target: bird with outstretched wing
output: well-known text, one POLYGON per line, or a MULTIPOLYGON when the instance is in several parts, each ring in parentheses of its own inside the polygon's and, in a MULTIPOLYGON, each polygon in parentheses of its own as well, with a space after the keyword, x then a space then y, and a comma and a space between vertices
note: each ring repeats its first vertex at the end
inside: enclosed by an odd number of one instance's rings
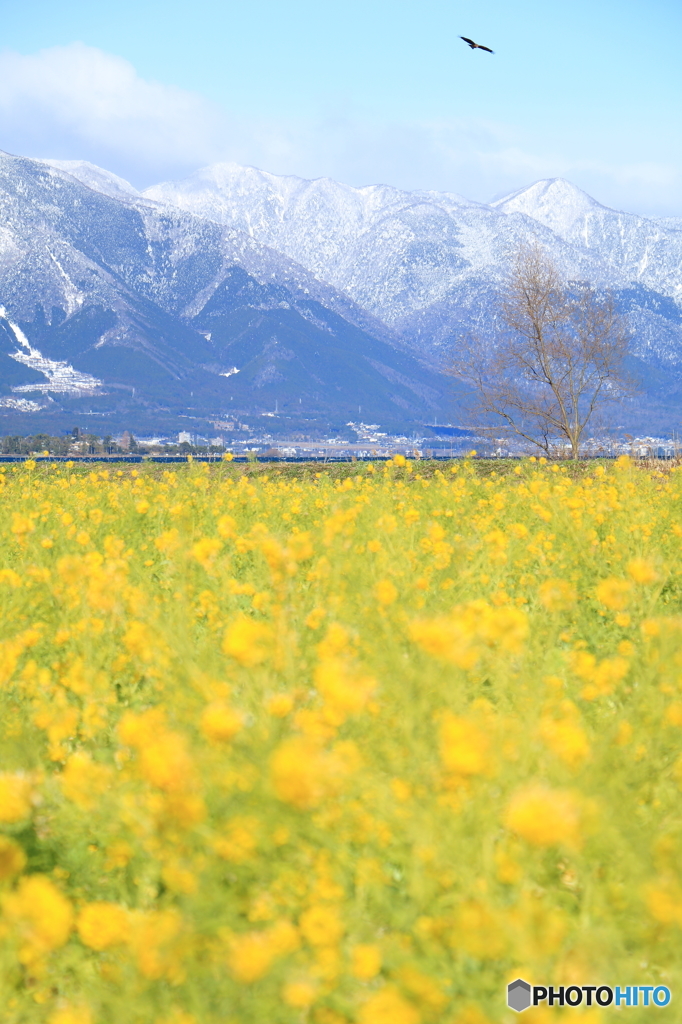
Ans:
POLYGON ((466 37, 459 37, 464 41, 473 49, 480 49, 490 53, 495 53, 492 49, 477 43, 470 39, 466 37))

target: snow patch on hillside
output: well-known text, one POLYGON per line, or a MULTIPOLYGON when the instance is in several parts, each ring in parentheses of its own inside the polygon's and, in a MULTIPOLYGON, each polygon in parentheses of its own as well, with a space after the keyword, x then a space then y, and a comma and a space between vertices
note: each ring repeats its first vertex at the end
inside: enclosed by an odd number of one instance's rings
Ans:
POLYGON ((14 393, 30 392, 73 394, 94 394, 101 393, 102 382, 95 377, 77 370, 64 361, 51 360, 43 356, 39 350, 33 347, 20 327, 8 318, 5 308, 0 305, 0 319, 4 320, 14 335, 19 347, 16 352, 9 353, 10 357, 43 374, 46 378, 45 382, 39 382, 12 387, 14 393))

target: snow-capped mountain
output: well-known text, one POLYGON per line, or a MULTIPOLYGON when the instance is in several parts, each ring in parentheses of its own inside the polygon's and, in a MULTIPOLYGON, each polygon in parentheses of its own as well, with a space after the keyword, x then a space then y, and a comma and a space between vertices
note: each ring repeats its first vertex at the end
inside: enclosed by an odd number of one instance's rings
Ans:
POLYGON ((480 273, 498 275, 505 253, 516 235, 511 219, 455 194, 407 192, 382 185, 354 188, 329 179, 306 180, 291 176, 280 176, 233 164, 219 164, 200 170, 183 181, 163 183, 146 190, 144 196, 248 233, 253 238, 285 254, 349 296, 389 325, 399 324, 402 318, 444 299, 450 291, 480 273))
POLYGON ((386 328, 344 295, 287 258, 242 232, 138 196, 119 179, 88 164, 58 165, 0 154, 0 389, 5 409, 16 393, 34 396, 26 401, 72 403, 79 397, 102 416, 134 400, 149 415, 225 415, 295 405, 298 412, 349 419, 361 404, 368 414, 390 420, 424 419, 442 410, 445 388, 440 376, 394 344, 386 328))
POLYGON ((345 292, 390 324, 445 297, 452 288, 485 275, 487 280, 499 280, 508 251, 524 237, 537 236, 572 277, 585 276, 618 286, 639 283, 675 298, 682 297, 682 239, 672 225, 610 210, 564 179, 540 181, 490 205, 474 203, 452 193, 406 192, 384 186, 353 188, 328 179, 306 180, 289 176, 278 176, 235 164, 220 164, 202 169, 181 182, 167 182, 146 190, 143 195, 226 225, 240 228, 256 239, 284 253, 345 292))
POLYGON ((634 335, 633 352, 661 407, 682 380, 682 220, 652 220, 609 209, 561 178, 538 182, 486 206, 453 193, 409 192, 382 185, 354 188, 328 179, 306 180, 226 163, 205 168, 181 182, 164 182, 141 193, 121 178, 84 161, 34 161, 0 154, 0 304, 24 335, 32 354, 17 349, 15 333, 0 326, 0 387, 24 393, 42 364, 43 394, 52 394, 45 368, 55 363, 100 382, 90 393, 104 406, 104 395, 135 393, 153 406, 180 409, 189 394, 203 410, 293 401, 326 411, 375 406, 378 415, 417 420, 446 407, 451 384, 435 370, 456 357, 458 335, 474 331, 484 340, 495 331, 495 299, 504 281, 510 254, 525 240, 539 240, 567 278, 610 287, 629 316, 634 335), (21 362, 30 379, 16 379, 21 362))
POLYGON ((383 186, 353 188, 328 179, 309 180, 272 174, 233 164, 217 164, 198 171, 183 181, 163 183, 146 190, 143 196, 248 232, 250 236, 285 254, 343 292, 390 327, 425 358, 450 358, 457 336, 467 332, 490 333, 493 297, 504 279, 509 254, 525 239, 539 240, 568 279, 587 280, 619 292, 635 333, 634 350, 638 356, 682 366, 682 232, 678 221, 653 220, 608 209, 563 178, 537 182, 489 205, 472 202, 454 193, 408 192, 383 186))
POLYGON ((87 161, 79 161, 46 159, 37 161, 69 174, 93 190, 118 199, 122 198, 139 197, 139 192, 126 180, 87 161))
POLYGON ((613 210, 602 205, 564 179, 550 179, 536 183, 492 204, 493 208, 506 214, 523 214, 546 227, 561 239, 594 255, 604 265, 604 276, 621 285, 640 284, 682 301, 682 238, 677 230, 663 222, 613 210))

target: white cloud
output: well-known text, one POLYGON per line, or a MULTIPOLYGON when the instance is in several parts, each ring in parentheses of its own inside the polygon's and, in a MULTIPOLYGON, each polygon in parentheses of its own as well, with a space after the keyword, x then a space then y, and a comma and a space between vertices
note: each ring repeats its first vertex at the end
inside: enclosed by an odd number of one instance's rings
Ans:
POLYGON ((680 168, 667 164, 618 162, 617 156, 606 161, 593 158, 589 141, 577 144, 583 152, 565 153, 572 145, 568 140, 550 142, 527 138, 514 126, 474 121, 388 122, 345 111, 322 114, 315 120, 244 121, 192 92, 141 78, 129 61, 78 42, 25 55, 7 51, 0 54, 0 148, 27 156, 90 160, 144 187, 162 179, 181 176, 212 161, 230 160, 305 177, 329 176, 356 185, 384 182, 400 187, 454 191, 484 201, 544 177, 566 176, 605 204, 649 214, 682 214, 680 168))
POLYGON ((0 137, 3 147, 31 155, 92 159, 92 153, 103 154, 143 169, 215 159, 225 124, 224 115, 200 96, 175 87, 141 79, 128 61, 80 43, 73 43, 67 46, 50 48, 30 56, 5 51, 0 56, 0 137))
MULTIPOLYGON (((243 150, 228 157, 243 163, 252 163, 277 173, 295 173, 307 177, 326 175, 356 185, 387 183, 402 188, 460 192, 465 197, 486 202, 545 177, 566 177, 602 203, 645 215, 682 215, 682 170, 671 163, 608 161, 579 153, 563 152, 561 147, 530 140, 512 126, 479 121, 381 122, 339 115, 320 119, 316 124, 285 124, 253 127, 248 138, 233 145, 243 150)), ((590 154, 589 142, 583 148, 590 154)))

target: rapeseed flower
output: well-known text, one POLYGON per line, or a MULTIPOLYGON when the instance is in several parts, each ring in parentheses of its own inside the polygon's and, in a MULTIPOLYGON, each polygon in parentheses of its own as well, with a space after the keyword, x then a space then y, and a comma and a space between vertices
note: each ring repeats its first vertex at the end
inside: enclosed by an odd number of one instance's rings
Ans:
POLYGON ((338 794, 349 776, 357 769, 359 762, 358 750, 352 742, 338 743, 330 750, 325 750, 316 739, 305 737, 292 737, 283 742, 275 751, 271 759, 271 776, 275 792, 280 799, 302 810, 310 809, 318 805, 328 797, 338 794))
POLYGON ((80 1006, 67 1006, 59 1009, 50 1014, 48 1018, 47 1024, 92 1024, 93 1018, 90 1008, 81 1004, 80 1006))
POLYGON ((284 718, 291 712, 294 706, 294 699, 291 694, 285 693, 279 693, 272 696, 268 701, 266 706, 269 714, 277 718, 284 718))
POLYGON ((68 759, 61 777, 62 789, 66 797, 84 810, 91 810, 112 783, 112 771, 108 766, 95 763, 87 754, 80 752, 74 754, 68 759))
POLYGON ((29 778, 22 773, 14 773, 2 772, 0 776, 0 822, 11 823, 21 821, 29 816, 31 812, 31 796, 32 786, 29 778))
POLYGON ((596 589, 596 595, 598 600, 608 608, 612 610, 621 611, 630 605, 632 589, 632 583, 627 580, 615 578, 610 578, 601 582, 596 589))
POLYGON ((305 940, 314 946, 332 946, 338 943, 344 932, 344 926, 337 908, 323 905, 318 905, 306 910, 301 916, 299 924, 301 934, 305 940))
POLYGON ((37 874, 22 878, 16 891, 5 895, 3 902, 4 917, 11 923, 20 943, 19 958, 22 963, 30 965, 66 943, 72 930, 74 916, 72 906, 48 877, 37 874))
POLYGON ((223 643, 223 651, 244 666, 250 668, 265 661, 268 655, 268 643, 270 639, 270 629, 265 623, 242 616, 228 627, 223 643))
POLYGON ((541 783, 532 783, 519 790, 512 796, 504 815, 504 823, 506 827, 520 836, 532 845, 543 846, 565 845, 574 848, 579 847, 582 843, 580 802, 572 792, 553 789, 541 783))
POLYGON ((308 981, 293 981, 286 984, 282 990, 282 1000, 288 1006, 299 1009, 303 1009, 309 1006, 315 1001, 318 990, 316 985, 308 981))
POLYGON ((375 587, 375 595, 380 606, 388 606, 394 603, 398 596, 398 591, 394 584, 389 580, 380 580, 375 587))
POLYGON ((201 716, 201 730, 208 739, 219 741, 230 741, 243 727, 243 715, 225 703, 213 702, 204 709, 201 716))
POLYGON ((101 1024, 134 1016, 139 1024, 209 1024, 225 1012, 244 1024, 295 1024, 503 1024, 505 985, 516 976, 590 984, 594 975, 625 978, 636 961, 642 983, 680 985, 678 938, 681 919, 679 796, 682 789, 682 620, 677 604, 682 474, 647 470, 638 464, 456 463, 396 460, 390 466, 292 467, 241 465, 103 468, 71 466, 0 469, 3 627, 0 664, 0 977, 11 997, 4 1013, 33 1024, 101 1024))
POLYGON ((629 561, 627 565, 627 571, 631 578, 636 582, 642 584, 653 584, 658 578, 658 573, 650 561, 642 558, 637 558, 629 561))
POLYGON ((440 749, 442 762, 448 770, 461 775, 474 775, 482 773, 490 769, 489 749, 490 745, 490 737, 471 720, 449 714, 445 715, 440 727, 440 749))
POLYGON ((358 1015, 358 1024, 420 1024, 422 1018, 416 1007, 402 996, 394 986, 387 986, 370 998, 361 1008, 358 1015))
POLYGON ((23 850, 15 841, 8 837, 4 836, 0 836, 0 881, 3 881, 16 875, 23 871, 27 861, 26 856, 23 850))
POLYGON ((354 947, 352 951, 352 972, 355 977, 361 980, 370 980, 376 976, 380 971, 382 962, 381 951, 376 945, 368 944, 359 944, 354 947))
POLYGON ((590 746, 586 733, 574 716, 568 716, 558 719, 547 717, 541 720, 539 729, 542 739, 553 752, 570 767, 574 768, 580 766, 590 755, 590 746))
POLYGON ((86 904, 79 913, 76 922, 76 928, 81 941, 87 946, 98 951, 123 943, 128 939, 130 927, 128 912, 120 905, 109 902, 103 901, 86 904))

